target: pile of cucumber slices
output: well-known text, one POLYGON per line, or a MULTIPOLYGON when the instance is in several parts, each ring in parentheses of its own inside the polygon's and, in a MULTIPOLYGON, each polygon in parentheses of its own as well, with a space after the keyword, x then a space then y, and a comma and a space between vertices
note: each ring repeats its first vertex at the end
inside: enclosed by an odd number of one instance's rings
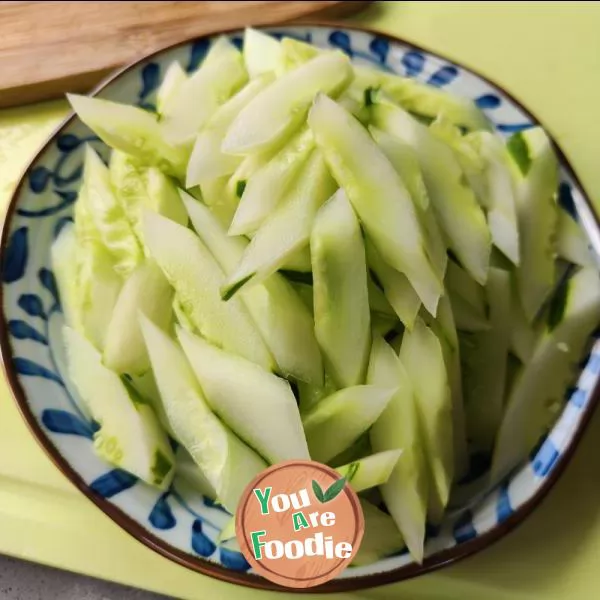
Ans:
POLYGON ((289 459, 313 459, 336 468, 361 496, 367 525, 358 565, 407 548, 417 562, 423 559, 426 523, 440 524, 452 495, 476 462, 490 465, 483 475, 492 486, 521 462, 555 420, 591 333, 600 322, 600 280, 579 227, 557 203, 558 163, 548 136, 537 126, 502 140, 472 102, 404 77, 353 65, 345 54, 286 38, 279 40, 249 28, 241 52, 225 37, 215 40, 198 70, 188 73, 173 62, 158 92, 154 111, 92 97, 68 96, 77 115, 111 148, 108 166, 91 146, 86 148, 83 180, 74 209, 74 222, 63 227, 51 250, 65 318, 64 336, 70 378, 100 428, 93 439, 98 456, 162 490, 177 476, 233 513, 246 484, 269 465, 289 459))

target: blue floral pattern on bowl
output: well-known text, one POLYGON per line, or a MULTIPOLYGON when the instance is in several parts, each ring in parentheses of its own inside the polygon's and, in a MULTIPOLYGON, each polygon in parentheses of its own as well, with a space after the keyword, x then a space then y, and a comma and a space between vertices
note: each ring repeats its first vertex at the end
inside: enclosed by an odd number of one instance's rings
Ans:
MULTIPOLYGON (((158 492, 123 470, 115 469, 94 455, 91 442, 96 425, 66 375, 61 338, 62 314, 48 249, 63 225, 72 219, 72 210, 81 180, 84 143, 91 143, 106 159, 108 150, 76 117, 65 123, 30 165, 17 192, 5 227, 2 270, 3 354, 15 396, 34 433, 59 465, 88 495, 132 534, 166 555, 203 572, 242 583, 261 585, 245 575, 252 570, 242 555, 232 546, 218 544, 218 535, 230 516, 206 498, 174 483, 167 492, 158 492)), ((567 395, 566 405, 554 428, 526 462, 510 478, 469 509, 449 516, 439 529, 430 531, 426 547, 426 565, 432 567, 472 551, 473 541, 485 535, 491 539, 500 536, 499 526, 507 520, 519 520, 531 500, 543 494, 554 470, 575 442, 593 406, 592 393, 600 376, 600 342, 595 342, 590 356, 582 363, 580 378, 567 395)), ((503 91, 467 70, 401 42, 359 30, 343 30, 322 26, 288 26, 269 29, 276 36, 288 35, 325 47, 341 49, 357 62, 408 76, 474 100, 501 134, 506 135, 530 127, 535 122, 503 91)), ((210 45, 212 38, 204 38, 160 52, 124 71, 99 91, 100 97, 153 109, 156 91, 169 64, 177 59, 189 72, 198 66, 210 45)), ((345 588, 358 588, 419 573, 405 551, 368 566, 347 569, 340 577, 348 581, 345 588)), ((563 160, 560 193, 561 206, 575 216, 597 249, 600 234, 583 192, 563 160)), ((236 45, 242 44, 241 32, 229 35, 236 45)))

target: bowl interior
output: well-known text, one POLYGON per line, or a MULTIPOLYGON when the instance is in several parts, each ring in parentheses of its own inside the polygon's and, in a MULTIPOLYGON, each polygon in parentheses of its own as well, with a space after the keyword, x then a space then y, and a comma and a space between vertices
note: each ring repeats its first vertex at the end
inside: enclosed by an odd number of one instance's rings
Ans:
MULTIPOLYGON (((107 159, 107 148, 75 117, 64 124, 29 166, 13 199, 4 230, 2 282, 2 352, 13 393, 32 431, 61 469, 85 493, 124 528, 155 549, 189 567, 246 585, 272 587, 266 581, 252 576, 249 565, 234 545, 219 544, 216 538, 230 516, 179 479, 163 494, 97 458, 92 449, 93 422, 66 374, 60 333, 63 319, 49 255, 50 245, 64 224, 72 220, 72 209, 81 181, 83 148, 89 142, 107 159)), ((539 500, 577 439, 595 402, 592 397, 600 372, 600 345, 594 341, 591 354, 581 363, 581 373, 575 386, 568 391, 565 407, 551 432, 532 453, 530 459, 501 484, 468 508, 453 512, 440 527, 429 532, 424 566, 415 566, 406 552, 380 560, 375 564, 346 570, 339 581, 330 582, 324 589, 356 589, 413 575, 483 547, 519 520, 539 500)), ((503 136, 534 125, 532 117, 503 91, 469 71, 409 45, 371 32, 322 26, 291 26, 270 28, 275 35, 289 35, 324 47, 341 49, 357 62, 415 78, 474 100, 503 136)), ((214 38, 206 37, 162 51, 122 72, 101 89, 99 96, 152 109, 157 89, 171 61, 178 60, 189 72, 198 66, 214 38)), ((600 248, 597 225, 583 191, 562 156, 560 195, 561 208, 573 214, 595 248, 600 248)), ((241 31, 229 34, 234 43, 242 45, 241 31)))

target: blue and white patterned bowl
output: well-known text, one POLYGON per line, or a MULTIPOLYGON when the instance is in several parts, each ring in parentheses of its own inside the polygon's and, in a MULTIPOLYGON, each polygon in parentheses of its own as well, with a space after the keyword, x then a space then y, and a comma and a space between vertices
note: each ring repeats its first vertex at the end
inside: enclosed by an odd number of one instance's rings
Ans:
MULTIPOLYGON (((197 494, 173 487, 163 494, 97 458, 92 449, 93 424, 66 375, 60 336, 62 313, 50 261, 50 244, 65 223, 69 221, 81 181, 83 144, 90 141, 106 157, 106 147, 74 116, 61 126, 29 166, 10 204, 2 236, 0 343, 5 369, 17 403, 36 438, 67 477, 120 526, 158 552, 190 568, 230 581, 254 587, 275 587, 252 573, 242 554, 221 546, 215 540, 229 516, 197 494)), ((583 364, 577 385, 569 391, 564 410, 550 434, 512 476, 469 510, 448 518, 441 528, 429 536, 424 565, 415 565, 405 552, 369 566, 347 569, 341 577, 323 586, 326 591, 355 590, 418 575, 481 549, 498 539, 530 513, 553 484, 573 451, 596 403, 600 366, 600 341, 583 364)), ((474 100, 503 136, 528 127, 537 122, 505 92, 472 72, 394 38, 362 30, 311 25, 270 27, 271 33, 296 37, 323 47, 343 49, 354 61, 415 78, 474 100)), ((177 58, 188 71, 197 68, 213 38, 204 37, 162 51, 125 69, 100 88, 99 97, 149 107, 168 65, 177 58)), ((599 248, 600 232, 590 204, 561 152, 561 206, 575 215, 595 248, 599 248)), ((237 45, 243 40, 239 31, 228 34, 237 45)))

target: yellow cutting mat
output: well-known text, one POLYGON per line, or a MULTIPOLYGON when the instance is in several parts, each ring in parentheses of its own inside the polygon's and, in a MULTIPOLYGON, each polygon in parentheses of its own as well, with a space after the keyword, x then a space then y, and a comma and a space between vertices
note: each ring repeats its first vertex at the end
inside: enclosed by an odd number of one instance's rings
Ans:
MULTIPOLYGON (((568 3, 502 3, 404 2, 380 4, 359 19, 369 26, 380 28, 441 52, 500 81, 540 117, 564 147, 591 196, 600 202, 599 142, 600 70, 600 4, 568 3)), ((242 589, 193 573, 158 556, 125 534, 77 491, 52 465, 25 427, 4 383, 0 378, 0 552, 186 599, 265 600, 277 594, 242 589)), ((459 600, 598 599, 600 582, 600 413, 594 420, 574 460, 542 506, 519 529, 483 553, 443 570, 415 580, 352 595, 337 595, 339 599, 459 600)), ((24 165, 68 109, 63 102, 0 112, 0 206, 5 204, 24 165)))

